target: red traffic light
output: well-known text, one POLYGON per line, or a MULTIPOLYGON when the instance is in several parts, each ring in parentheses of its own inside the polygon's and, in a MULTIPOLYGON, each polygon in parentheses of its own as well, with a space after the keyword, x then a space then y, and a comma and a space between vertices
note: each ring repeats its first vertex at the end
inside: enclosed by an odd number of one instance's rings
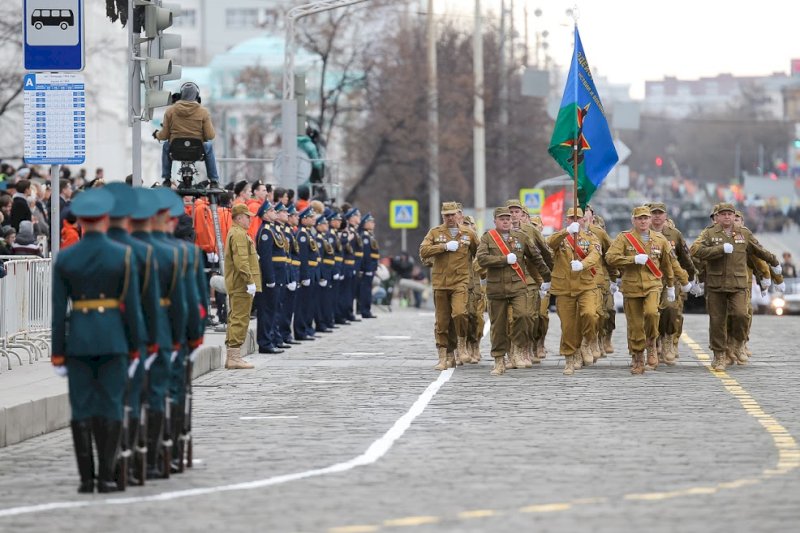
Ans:
POLYGON ((663 161, 662 157, 658 156, 656 156, 655 161, 655 165, 658 167, 662 167, 663 165, 663 161))

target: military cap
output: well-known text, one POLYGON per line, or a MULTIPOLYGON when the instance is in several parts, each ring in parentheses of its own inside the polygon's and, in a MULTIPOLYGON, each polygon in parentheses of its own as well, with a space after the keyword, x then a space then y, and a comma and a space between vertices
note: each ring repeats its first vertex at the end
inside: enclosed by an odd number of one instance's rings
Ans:
POLYGON ((114 197, 112 193, 102 188, 92 188, 83 192, 74 199, 70 206, 72 213, 79 218, 99 218, 108 215, 114 207, 114 197))
POLYGON ((374 217, 370 214, 372 213, 366 213, 363 217, 361 221, 362 225, 366 222, 369 221, 374 220, 374 217))
POLYGON ((280 212, 288 210, 287 209, 287 207, 281 202, 277 202, 274 207, 274 209, 276 213, 280 212))
POLYGON ((360 212, 358 208, 353 207, 344 214, 344 218, 347 219, 351 218, 352 216, 356 216, 360 215, 360 212))
POLYGON ((120 218, 129 217, 134 211, 136 204, 136 195, 131 187, 124 183, 115 182, 107 184, 106 188, 114 197, 114 206, 108 215, 112 218, 120 218))
POLYGON ((457 202, 443 202, 441 208, 441 215, 453 214, 457 214, 459 210, 457 202))
POLYGON ((464 221, 472 225, 476 224, 475 223, 475 221, 473 217, 468 215, 464 217, 464 221))
POLYGON ((265 200, 259 208, 257 212, 256 216, 260 218, 268 211, 273 208, 272 204, 267 200, 265 200))
POLYGON ((303 219, 304 218, 315 217, 316 213, 313 209, 313 208, 309 206, 302 210, 299 214, 299 218, 303 219))
POLYGON ((584 214, 583 210, 579 207, 577 209, 577 214, 576 216, 574 208, 569 208, 567 212, 566 217, 575 217, 580 218, 584 216, 584 214))
POLYGON ((129 217, 135 220, 145 220, 150 218, 156 214, 159 210, 158 204, 155 200, 152 190, 140 187, 132 188, 135 198, 135 206, 129 217))
POLYGON ((542 224, 542 220, 540 215, 534 215, 532 216, 531 217, 531 222, 532 224, 541 226, 542 224))
POLYGON ((329 214, 327 216, 328 221, 339 220, 343 219, 341 214, 335 210, 331 210, 329 214))
POLYGON ((246 215, 249 217, 253 216, 253 215, 245 204, 238 204, 233 207, 231 213, 232 219, 240 215, 246 215))
POLYGON ((645 206, 650 208, 651 213, 655 211, 661 211, 665 213, 667 212, 666 206, 665 203, 661 202, 650 202, 652 203, 645 204, 645 206))
POLYGON ((510 216, 511 214, 509 208, 504 206, 505 207, 501 207, 495 208, 494 213, 494 218, 497 218, 501 216, 510 216))
POLYGON ((456 203, 458 210, 463 212, 463 204, 459 202, 456 202, 456 203))
POLYGON ((720 204, 715 204, 712 209, 711 213, 710 214, 710 218, 712 218, 712 220, 717 213, 718 213, 718 209, 720 204))
POLYGON ((178 217, 185 214, 183 199, 179 196, 173 192, 172 202, 170 206, 169 211, 171 217, 178 217))
POLYGON ((318 215, 315 221, 315 225, 325 224, 329 223, 327 217, 323 214, 319 214, 321 215, 318 215))
POLYGON ((651 216, 651 212, 649 207, 645 206, 637 206, 639 207, 635 207, 632 211, 632 215, 634 218, 642 216, 651 216))
POLYGON ((179 198, 174 191, 167 187, 157 187, 152 189, 154 201, 158 204, 159 211, 167 210, 171 210, 175 202, 175 200, 179 198))
POLYGON ((289 216, 296 215, 297 211, 296 207, 294 203, 291 203, 287 205, 287 213, 289 216))
POLYGON ((505 206, 510 208, 511 207, 515 207, 523 210, 523 206, 519 199, 510 199, 505 202, 505 206))
POLYGON ((724 211, 729 211, 735 213, 736 209, 735 208, 731 203, 724 202, 717 205, 716 213, 720 213, 724 211))
POLYGON ((736 210, 735 212, 735 216, 736 216, 743 219, 744 218, 743 214, 740 210, 736 210))

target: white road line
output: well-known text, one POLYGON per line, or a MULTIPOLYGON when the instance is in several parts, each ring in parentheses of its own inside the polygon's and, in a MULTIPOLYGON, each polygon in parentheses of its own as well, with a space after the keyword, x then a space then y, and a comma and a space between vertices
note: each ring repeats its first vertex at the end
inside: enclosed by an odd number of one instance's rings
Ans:
POLYGON ((297 419, 299 416, 289 415, 275 415, 273 416, 243 416, 238 418, 241 420, 262 420, 283 419, 297 419))
POLYGON ((370 465, 384 456, 424 410, 439 390, 452 376, 454 369, 448 369, 440 373, 437 379, 428 386, 404 415, 398 419, 384 435, 372 443, 366 451, 353 459, 323 468, 235 484, 168 492, 148 496, 119 498, 111 498, 103 500, 51 502, 34 505, 16 507, 0 510, 0 518, 19 515, 66 509, 94 507, 109 505, 123 505, 139 503, 169 501, 182 498, 225 492, 256 489, 308 478, 347 471, 357 467, 370 465))
POLYGON ((374 338, 378 339, 385 340, 407 340, 411 339, 411 336, 377 336, 374 338))
POLYGON ((483 330, 483 336, 486 337, 489 335, 490 329, 490 324, 489 320, 486 320, 485 323, 483 330))

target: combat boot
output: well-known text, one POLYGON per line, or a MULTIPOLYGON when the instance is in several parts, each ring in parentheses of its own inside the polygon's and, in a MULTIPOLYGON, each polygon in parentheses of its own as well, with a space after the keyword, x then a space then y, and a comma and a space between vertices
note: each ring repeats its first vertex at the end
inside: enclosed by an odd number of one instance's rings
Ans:
MULTIPOLYGON (((514 363, 514 360, 511 353, 510 352, 504 360, 504 370, 515 369, 517 368, 514 363)), ((513 350, 513 345, 511 349, 513 350)))
POLYGON ((726 347, 725 354, 725 358, 724 356, 726 366, 734 366, 737 361, 736 355, 735 357, 734 350, 733 341, 729 339, 726 347))
POLYGON ((748 355, 745 350, 745 343, 742 341, 733 341, 733 351, 739 365, 746 365, 749 361, 748 355))
POLYGON ((541 338, 537 340, 536 349, 536 357, 541 360, 544 360, 546 357, 546 351, 544 343, 544 337, 541 338))
POLYGON ((533 365, 540 364, 542 360, 538 357, 537 350, 537 342, 532 342, 528 344, 527 350, 528 358, 533 365))
POLYGON ((575 370, 574 363, 576 356, 570 355, 565 355, 565 367, 563 371, 563 375, 573 375, 575 370))
POLYGON ((713 353, 713 360, 711 364, 711 368, 718 371, 724 371, 727 366, 727 352, 718 351, 713 353))
POLYGON ((241 356, 241 347, 227 347, 225 369, 253 369, 255 366, 243 360, 241 356))
POLYGON ((162 446, 162 442, 163 426, 165 419, 164 413, 150 410, 149 414, 147 430, 147 464, 146 479, 155 479, 163 477, 159 462, 159 458, 162 446))
POLYGON ((593 359, 592 362, 593 364, 597 362, 603 355, 597 338, 593 339, 595 340, 588 341, 588 346, 593 359))
POLYGON ((648 339, 646 347, 647 351, 647 363, 645 366, 645 370, 653 370, 657 369, 659 360, 658 357, 658 351, 656 347, 656 342, 654 338, 648 339))
POLYGON ((675 365, 675 348, 673 344, 671 336, 666 336, 664 342, 662 342, 662 350, 664 363, 669 366, 675 365))
POLYGON ((446 364, 448 369, 451 368, 455 368, 457 364, 455 354, 453 351, 447 351, 446 356, 446 364))
POLYGON ((472 361, 472 357, 467 347, 467 343, 466 338, 462 337, 457 337, 457 349, 459 364, 470 364, 472 361))
POLYGON ((611 341, 611 337, 610 335, 606 335, 604 336, 603 337, 603 349, 606 354, 609 354, 614 353, 614 349, 613 345, 611 341))
POLYGON ((753 354, 747 342, 745 342, 745 352, 749 358, 750 357, 753 355, 753 354))
POLYGON ((480 342, 476 341, 471 344, 471 353, 472 357, 471 359, 471 363, 476 364, 480 363, 481 359, 480 346, 480 342))
POLYGON ((184 411, 181 405, 170 403, 170 418, 172 438, 172 448, 170 470, 172 474, 184 472, 183 457, 183 449, 180 443, 180 438, 183 428, 183 419, 184 411))
POLYGON ((589 344, 585 338, 583 338, 581 343, 580 350, 580 356, 582 360, 582 366, 589 366, 594 363, 594 358, 590 348, 589 344))
POLYGON ((91 420, 87 419, 88 420, 72 421, 71 426, 74 446, 80 479, 80 484, 78 490, 79 493, 94 493, 94 469, 92 453, 92 429, 91 420))
POLYGON ((117 483, 114 478, 116 467, 116 462, 119 445, 119 439, 121 431, 121 422, 95 416, 92 420, 92 428, 98 452, 98 468, 97 491, 101 493, 117 492, 118 488, 117 483))
POLYGON ((632 375, 640 375, 644 374, 645 370, 644 359, 644 352, 635 352, 632 356, 632 365, 630 371, 632 375))
POLYGON ((524 355, 524 350, 522 346, 512 344, 510 358, 513 358, 516 368, 530 368, 533 366, 531 362, 526 359, 524 355))
POLYGON ((446 356, 446 347, 437 347, 438 357, 439 360, 438 363, 434 368, 436 370, 442 371, 447 369, 446 356))
POLYGON ((504 374, 506 369, 504 362, 504 356, 495 356, 494 358, 495 364, 494 362, 494 367, 490 373, 490 375, 494 376, 498 376, 504 374))

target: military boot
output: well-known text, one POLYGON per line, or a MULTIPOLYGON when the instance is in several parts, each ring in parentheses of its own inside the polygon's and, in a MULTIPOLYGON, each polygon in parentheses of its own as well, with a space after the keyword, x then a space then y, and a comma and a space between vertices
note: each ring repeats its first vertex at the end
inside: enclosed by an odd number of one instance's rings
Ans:
POLYGON ((653 370, 657 369, 659 360, 658 359, 658 351, 656 347, 656 343, 655 338, 647 339, 646 350, 647 348, 647 363, 645 366, 645 370, 653 370))
POLYGON ((722 351, 715 351, 713 355, 713 359, 711 364, 711 368, 718 371, 724 371, 727 366, 727 353, 722 351))
POLYGON ((495 363, 490 375, 494 376, 498 376, 504 374, 506 369, 504 362, 504 356, 495 356, 494 359, 495 363))
POLYGON ((582 366, 589 366, 593 364, 594 358, 590 348, 587 340, 583 337, 580 347, 580 356, 582 360, 582 366))
POLYGON ((644 374, 645 370, 644 359, 644 352, 635 352, 632 356, 632 365, 630 371, 632 375, 640 375, 644 374))
POLYGON ((733 351, 739 365, 746 365, 749 361, 749 359, 745 349, 745 343, 742 341, 734 341, 733 346, 734 350, 733 351))
POLYGON ((183 424, 184 410, 180 404, 170 404, 170 416, 172 439, 172 460, 170 466, 170 471, 172 474, 184 472, 183 457, 183 449, 180 438, 183 428, 183 424))
POLYGON ((611 341, 611 337, 610 335, 606 335, 604 336, 603 337, 603 349, 606 354, 609 354, 614 353, 614 349, 613 345, 611 341))
POLYGON ((446 353, 446 364, 448 369, 451 368, 455 368, 457 365, 455 354, 453 351, 448 350, 446 353))
POLYGON ((673 348, 672 352, 676 360, 679 359, 679 335, 675 334, 672 337, 673 348))
POLYGON ((457 349, 459 364, 470 364, 472 361, 472 357, 469 350, 467 346, 467 342, 466 338, 462 337, 457 337, 457 349))
POLYGON ((253 369, 255 366, 245 361, 244 360, 241 355, 241 347, 227 347, 225 369, 253 369))
POLYGON ((542 360, 538 357, 537 350, 537 344, 535 341, 528 344, 527 349, 528 357, 530 361, 533 365, 540 364, 542 360))
MULTIPOLYGON (((515 363, 511 353, 508 353, 506 358, 504 360, 504 370, 512 369, 516 369, 515 363)), ((513 346, 512 344, 511 350, 513 350, 513 346)))
POLYGON ((159 461, 162 440, 163 426, 165 419, 164 413, 150 410, 149 414, 147 430, 147 466, 146 479, 154 479, 163 477, 159 461))
POLYGON ((536 357, 541 360, 544 360, 546 357, 546 351, 544 343, 544 337, 542 337, 537 340, 536 351, 536 357))
POLYGON ((510 357, 514 359, 514 363, 517 368, 530 368, 533 366, 531 362, 525 358, 524 353, 524 348, 521 346, 512 344, 512 351, 510 357))
POLYGON ((575 370, 574 362, 575 363, 576 356, 570 355, 565 355, 565 367, 563 371, 563 375, 573 375, 575 370))
POLYGON ((94 467, 92 453, 92 427, 91 420, 87 419, 86 420, 72 421, 71 426, 74 446, 80 479, 80 484, 78 490, 79 493, 94 493, 94 467))
POLYGON ((438 363, 434 368, 436 370, 442 371, 447 369, 447 364, 446 360, 447 352, 445 347, 437 347, 438 357, 439 360, 438 363))
POLYGON ((669 366, 675 365, 675 352, 674 347, 671 335, 666 335, 662 344, 662 350, 664 363, 669 366))
POLYGON ((121 421, 115 421, 100 417, 94 417, 92 420, 92 428, 98 452, 98 470, 97 489, 99 493, 117 492, 118 486, 114 478, 116 470, 116 461, 119 448, 119 440, 121 432, 121 421))
POLYGON ((747 342, 745 342, 745 352, 749 358, 750 357, 753 355, 753 354, 747 342))
POLYGON ((724 356, 726 366, 733 366, 737 363, 737 359, 734 353, 734 348, 733 341, 729 338, 726 348, 725 353, 725 358, 724 356))
POLYGON ((593 340, 588 341, 588 345, 590 352, 592 356, 592 364, 596 363, 603 355, 597 338, 593 340))
POLYGON ((480 345, 479 341, 476 341, 471 344, 471 353, 472 357, 471 362, 474 364, 478 364, 481 360, 480 345))

